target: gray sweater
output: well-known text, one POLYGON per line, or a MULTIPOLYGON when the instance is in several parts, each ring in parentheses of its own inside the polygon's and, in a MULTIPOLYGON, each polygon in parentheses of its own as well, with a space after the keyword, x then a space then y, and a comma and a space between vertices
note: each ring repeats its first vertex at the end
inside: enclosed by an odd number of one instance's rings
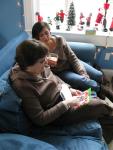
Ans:
POLYGON ((88 75, 87 74, 87 73, 83 65, 80 61, 76 55, 72 50, 69 45, 68 45, 66 41, 63 37, 59 36, 55 36, 56 38, 56 43, 57 47, 51 52, 53 52, 57 54, 58 54, 58 60, 57 65, 54 66, 56 67, 52 67, 51 70, 55 73, 57 73, 61 71, 68 70, 72 68, 73 68, 73 70, 77 73, 81 75, 84 74, 88 75))

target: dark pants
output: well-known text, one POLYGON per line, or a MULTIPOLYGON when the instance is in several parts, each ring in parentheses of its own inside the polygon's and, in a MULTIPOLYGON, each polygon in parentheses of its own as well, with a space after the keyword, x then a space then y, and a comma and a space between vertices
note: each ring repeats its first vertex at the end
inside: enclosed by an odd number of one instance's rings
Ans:
POLYGON ((74 123, 75 125, 75 123, 79 123, 84 121, 103 118, 106 116, 109 116, 113 110, 110 106, 104 103, 105 102, 99 99, 97 100, 91 100, 89 103, 82 106, 77 109, 71 108, 60 117, 53 122, 54 125, 70 125, 74 123))

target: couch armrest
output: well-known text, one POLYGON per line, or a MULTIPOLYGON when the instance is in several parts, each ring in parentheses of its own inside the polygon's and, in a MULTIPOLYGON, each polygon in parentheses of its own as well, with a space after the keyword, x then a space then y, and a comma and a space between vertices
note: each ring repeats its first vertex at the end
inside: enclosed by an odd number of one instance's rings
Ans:
POLYGON ((16 49, 17 45, 19 45, 21 42, 30 38, 30 35, 26 32, 21 32, 20 34, 9 41, 0 51, 0 76, 12 66, 15 60, 14 58, 15 58, 16 49))
POLYGON ((75 52, 79 59, 81 59, 81 60, 91 64, 92 66, 94 63, 94 58, 96 50, 96 46, 93 44, 89 43, 75 42, 67 42, 70 46, 74 52, 75 52))

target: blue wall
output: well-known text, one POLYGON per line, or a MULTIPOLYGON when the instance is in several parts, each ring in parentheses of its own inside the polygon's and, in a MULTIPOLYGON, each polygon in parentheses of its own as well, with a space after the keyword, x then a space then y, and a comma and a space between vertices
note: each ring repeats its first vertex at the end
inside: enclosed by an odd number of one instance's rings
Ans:
POLYGON ((0 48, 2 48, 9 40, 13 38, 19 34, 24 30, 24 26, 23 9, 23 0, 0 0, 0 48), (19 4, 21 5, 18 5, 19 4))

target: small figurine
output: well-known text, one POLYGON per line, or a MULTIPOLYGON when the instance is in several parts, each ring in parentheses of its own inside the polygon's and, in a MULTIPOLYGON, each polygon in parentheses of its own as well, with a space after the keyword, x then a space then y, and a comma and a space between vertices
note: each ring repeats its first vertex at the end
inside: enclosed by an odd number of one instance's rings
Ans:
POLYGON ((52 25, 52 21, 50 17, 47 17, 47 21, 49 25, 52 25))
POLYGON ((85 19, 87 20, 86 25, 87 27, 91 27, 90 26, 91 21, 92 13, 89 13, 89 16, 85 19))
POLYGON ((107 26, 107 20, 106 15, 107 17, 107 10, 109 9, 110 3, 109 5, 108 0, 106 0, 106 3, 104 3, 104 8, 105 12, 104 13, 103 26, 104 27, 103 30, 105 32, 109 31, 108 30, 106 26, 107 26))
POLYGON ((85 18, 82 12, 80 14, 80 20, 79 24, 82 25, 84 25, 85 24, 84 19, 85 18))
POLYGON ((42 22, 43 21, 43 17, 39 15, 41 14, 38 12, 36 12, 37 22, 42 22))
POLYGON ((98 26, 101 22, 102 24, 103 15, 104 17, 103 13, 103 9, 101 8, 99 8, 98 11, 99 11, 96 18, 95 25, 95 26, 98 31, 98 26))
POLYGON ((64 21, 64 17, 66 14, 62 11, 64 10, 60 10, 60 13, 59 14, 61 23, 65 22, 64 21))
POLYGON ((112 20, 109 30, 112 31, 113 31, 113 17, 112 20))
POLYGON ((56 17, 54 18, 56 25, 56 29, 60 29, 60 17, 58 11, 56 14, 56 17))
POLYGON ((79 25, 77 27, 78 30, 81 31, 83 30, 85 22, 84 19, 85 18, 82 12, 80 14, 79 20, 80 19, 79 25))

